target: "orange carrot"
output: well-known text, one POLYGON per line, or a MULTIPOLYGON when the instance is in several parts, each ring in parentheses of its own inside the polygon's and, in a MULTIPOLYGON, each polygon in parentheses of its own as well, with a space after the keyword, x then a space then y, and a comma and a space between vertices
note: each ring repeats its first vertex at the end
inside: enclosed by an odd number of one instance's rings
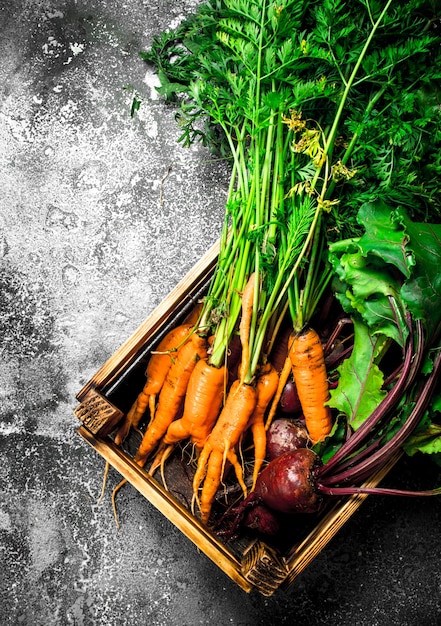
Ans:
POLYGON ((212 503, 223 476, 226 460, 230 461, 235 470, 236 477, 245 495, 247 490, 243 480, 242 468, 238 460, 234 449, 237 445, 250 419, 256 404, 256 392, 254 387, 236 380, 231 387, 224 406, 216 423, 207 439, 198 459, 198 464, 193 482, 193 489, 194 497, 200 509, 202 522, 207 524, 211 511, 212 503), (199 490, 203 481, 202 491, 199 499, 199 490))
POLYGON ((115 436, 114 441, 118 446, 125 439, 130 429, 137 427, 148 406, 149 406, 151 419, 154 415, 157 394, 159 393, 178 350, 181 345, 190 335, 192 328, 192 324, 184 324, 170 330, 160 342, 151 357, 147 366, 146 373, 146 381, 144 386, 124 419, 115 436))
POLYGON ((165 462, 172 450, 175 444, 189 437, 196 448, 201 449, 210 433, 219 414, 223 401, 228 378, 228 371, 226 365, 219 368, 212 366, 207 360, 199 360, 190 376, 185 397, 183 416, 170 424, 164 437, 160 448, 150 469, 149 473, 153 473, 159 465, 165 462))
POLYGON ((150 423, 144 435, 134 460, 142 467, 149 456, 166 432, 169 426, 177 416, 183 404, 189 378, 197 363, 201 359, 205 359, 207 355, 206 339, 193 332, 190 339, 186 342, 178 352, 168 372, 160 392, 158 403, 153 420, 150 423))
POLYGON ((242 348, 242 353, 241 362, 239 370, 239 377, 242 383, 244 382, 247 375, 250 361, 250 350, 249 343, 251 322, 253 311, 255 288, 255 273, 252 273, 248 280, 241 297, 242 301, 241 306, 241 318, 239 328, 239 332, 242 348))
POLYGON ((265 425, 265 430, 268 430, 276 413, 281 396, 285 386, 292 372, 292 365, 289 352, 293 339, 292 333, 291 332, 286 342, 285 359, 284 363, 279 373, 278 387, 273 397, 270 409, 269 410, 265 425))
POLYGON ((182 432, 186 432, 185 437, 191 437, 191 441, 198 447, 202 448, 216 421, 224 399, 224 391, 227 383, 228 373, 226 366, 218 368, 213 366, 205 360, 201 360, 197 364, 190 378, 185 400, 183 415, 181 419, 172 423, 168 429, 164 439, 165 444, 177 443, 182 437, 182 432))
MULTIPOLYGON (((153 418, 157 396, 163 384, 176 353, 183 341, 190 336, 190 332, 193 327, 190 322, 171 329, 160 342, 149 360, 146 371, 146 383, 124 418, 117 431, 114 437, 114 443, 119 446, 126 438, 131 428, 137 429, 138 425, 148 406, 149 406, 151 419, 153 418)), ((101 493, 98 499, 98 504, 103 500, 110 464, 106 462, 103 478, 101 493)))
POLYGON ((308 326, 295 334, 289 353, 295 382, 307 429, 313 443, 321 441, 330 433, 332 426, 332 418, 330 408, 324 404, 329 400, 329 389, 322 345, 318 333, 308 326))
POLYGON ((264 421, 264 416, 269 404, 277 390, 279 378, 277 371, 269 362, 262 371, 257 380, 256 387, 257 402, 249 424, 252 433, 254 446, 254 463, 252 489, 254 489, 257 478, 265 458, 266 452, 266 433, 264 421))

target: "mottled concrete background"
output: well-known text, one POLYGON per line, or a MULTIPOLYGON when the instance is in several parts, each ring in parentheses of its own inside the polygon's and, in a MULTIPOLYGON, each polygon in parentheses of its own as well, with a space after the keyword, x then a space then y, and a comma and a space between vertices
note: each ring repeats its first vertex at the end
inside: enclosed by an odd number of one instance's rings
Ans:
MULTIPOLYGON (((75 395, 102 364, 137 327, 218 236, 229 170, 201 149, 185 150, 178 145, 174 113, 156 98, 154 77, 137 56, 157 32, 173 25, 196 6, 196 0, 58 0, 7 0, 0 7, 0 420, 0 561, 1 625, 179 625, 214 624, 244 626, 276 624, 383 625, 441 625, 440 501, 370 499, 287 593, 268 599, 241 591, 130 486, 120 495, 122 530, 115 527, 109 500, 97 505, 104 462, 76 435, 75 395), (129 106, 135 91, 144 100, 140 112, 131 120, 129 106)), ((403 463, 390 480, 413 483, 414 464, 403 463)), ((111 470, 108 482, 113 486, 120 478, 111 470)))

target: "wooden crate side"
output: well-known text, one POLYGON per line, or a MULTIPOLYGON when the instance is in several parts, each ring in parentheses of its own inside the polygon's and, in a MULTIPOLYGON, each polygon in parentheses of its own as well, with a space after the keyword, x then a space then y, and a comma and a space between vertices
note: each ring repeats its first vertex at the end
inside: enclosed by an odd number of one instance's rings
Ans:
POLYGON ((123 417, 123 412, 114 405, 106 398, 100 394, 97 390, 92 388, 87 390, 83 397, 82 402, 74 410, 75 415, 92 434, 97 435, 99 432, 102 437, 111 433, 118 423, 123 417))
POLYGON ((253 588, 253 584, 245 578, 241 571, 241 563, 225 546, 184 507, 118 447, 114 445, 112 441, 95 437, 88 429, 83 426, 78 429, 78 434, 107 461, 154 506, 189 539, 229 577, 246 592, 250 592, 253 588))
POLYGON ((276 550, 270 547, 264 542, 260 540, 255 540, 244 553, 242 564, 242 572, 245 578, 263 595, 267 597, 271 596, 278 590, 289 574, 289 569, 285 560, 276 550))

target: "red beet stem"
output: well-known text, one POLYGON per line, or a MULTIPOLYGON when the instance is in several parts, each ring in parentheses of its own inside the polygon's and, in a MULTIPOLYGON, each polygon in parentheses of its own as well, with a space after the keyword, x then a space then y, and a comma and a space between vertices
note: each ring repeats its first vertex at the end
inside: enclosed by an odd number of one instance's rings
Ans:
POLYGON ((360 495, 364 494, 369 495, 405 496, 415 497, 424 496, 430 496, 441 495, 441 487, 430 490, 417 491, 377 487, 327 487, 321 484, 316 487, 322 494, 330 496, 335 496, 360 495))
POLYGON ((320 483, 324 486, 328 487, 343 482, 356 482, 365 480, 371 476, 373 472, 385 463, 406 440, 413 431, 420 421, 430 401, 433 392, 439 381, 441 370, 441 350, 439 350, 433 366, 432 371, 418 392, 414 407, 405 422, 392 438, 388 441, 379 449, 368 457, 363 459, 359 462, 354 464, 346 470, 321 478, 320 483))
POLYGON ((403 366, 400 377, 395 385, 378 406, 374 410, 369 417, 349 438, 333 456, 319 469, 320 478, 329 475, 341 461, 343 461, 356 450, 357 446, 362 445, 365 438, 370 434, 377 423, 387 414, 394 409, 416 374, 416 370, 412 363, 415 359, 415 353, 420 353, 419 346, 423 343, 422 330, 421 324, 417 324, 417 331, 418 346, 416 352, 413 345, 414 337, 410 323, 409 326, 409 335, 405 352, 403 366))

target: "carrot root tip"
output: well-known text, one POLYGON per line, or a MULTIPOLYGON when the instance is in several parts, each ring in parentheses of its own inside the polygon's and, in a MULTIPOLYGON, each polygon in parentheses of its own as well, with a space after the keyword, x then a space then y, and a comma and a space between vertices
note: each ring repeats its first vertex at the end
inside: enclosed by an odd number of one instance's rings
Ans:
POLYGON ((115 521, 118 531, 120 528, 120 526, 116 507, 116 503, 115 498, 117 493, 121 488, 124 484, 128 482, 127 479, 123 478, 114 489, 112 493, 112 505, 114 516, 115 521))
POLYGON ((103 477, 102 485, 100 495, 98 499, 97 500, 97 504, 100 505, 104 497, 106 485, 110 467, 110 464, 107 460, 106 462, 103 477))

